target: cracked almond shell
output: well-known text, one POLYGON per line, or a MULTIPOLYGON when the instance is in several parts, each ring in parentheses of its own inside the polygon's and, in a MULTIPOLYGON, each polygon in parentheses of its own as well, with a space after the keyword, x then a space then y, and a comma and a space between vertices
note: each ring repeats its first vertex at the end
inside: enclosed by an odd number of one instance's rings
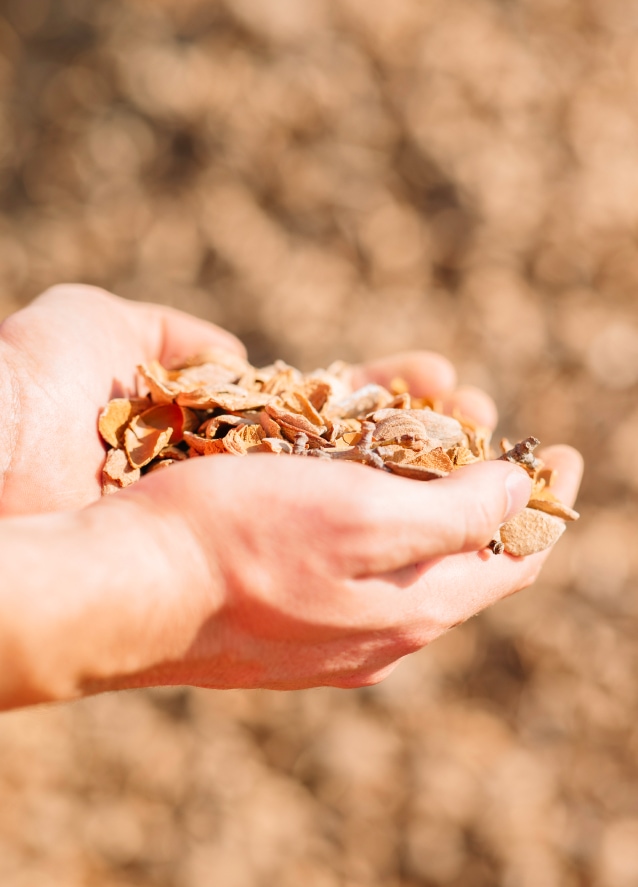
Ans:
POLYGON ((564 521, 545 512, 530 508, 524 508, 521 512, 500 527, 500 537, 506 552, 517 557, 523 557, 543 551, 552 546, 561 536, 565 532, 566 525, 564 521))

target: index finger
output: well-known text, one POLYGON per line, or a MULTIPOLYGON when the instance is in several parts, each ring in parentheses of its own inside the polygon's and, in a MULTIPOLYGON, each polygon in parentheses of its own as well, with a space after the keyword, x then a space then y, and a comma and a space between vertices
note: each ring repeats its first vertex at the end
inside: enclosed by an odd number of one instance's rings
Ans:
POLYGON ((451 415, 457 410, 462 414, 490 429, 495 428, 498 420, 497 408, 491 397, 475 386, 463 386, 456 389, 457 377, 454 366, 444 356, 428 351, 413 351, 398 354, 351 367, 350 381, 355 389, 373 381, 388 388, 397 377, 405 381, 411 394, 415 396, 441 401, 444 412, 451 415))
POLYGON ((451 392, 456 384, 456 372, 450 361, 437 353, 426 351, 412 351, 381 358, 359 365, 351 366, 351 382, 355 389, 372 382, 382 385, 388 389, 394 379, 400 378, 406 382, 411 393, 417 397, 437 398, 451 392))
MULTIPOLYGON (((419 649, 448 629, 465 621, 487 607, 531 585, 535 580, 553 548, 520 559, 506 554, 497 556, 484 552, 466 552, 439 559, 435 562, 411 565, 384 575, 354 582, 355 592, 365 604, 369 619, 375 614, 379 626, 394 625, 415 649, 419 649)), ((552 488, 563 502, 572 505, 575 501, 583 471, 583 461, 579 452, 568 446, 558 445, 544 449, 541 455, 546 465, 556 471, 556 481, 552 488)))

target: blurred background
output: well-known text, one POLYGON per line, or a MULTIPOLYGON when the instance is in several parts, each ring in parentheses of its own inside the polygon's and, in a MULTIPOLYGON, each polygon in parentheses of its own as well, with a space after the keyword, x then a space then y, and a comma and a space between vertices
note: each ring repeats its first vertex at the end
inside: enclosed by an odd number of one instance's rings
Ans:
POLYGON ((638 625, 636 520, 638 481, 638 3, 630 0, 0 0, 0 317, 16 309, 52 283, 74 280, 97 284, 132 299, 169 303, 226 326, 245 340, 256 364, 280 357, 307 370, 339 358, 359 360, 409 348, 435 348, 456 362, 462 382, 484 386, 500 405, 503 434, 577 445, 588 459, 579 524, 569 528, 536 587, 494 608, 408 660, 383 685, 358 692, 320 690, 297 693, 157 691, 112 695, 65 707, 16 713, 0 717, 0 881, 4 887, 517 887, 636 887, 638 883, 638 625))

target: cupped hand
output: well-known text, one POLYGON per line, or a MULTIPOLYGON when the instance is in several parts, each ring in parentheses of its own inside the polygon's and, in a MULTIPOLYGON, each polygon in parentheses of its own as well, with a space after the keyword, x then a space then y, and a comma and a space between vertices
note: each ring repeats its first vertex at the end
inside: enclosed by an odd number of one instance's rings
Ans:
MULTIPOLYGON (((393 477, 360 465, 256 455, 242 459, 230 456, 203 457, 154 474, 97 506, 112 524, 128 509, 151 538, 164 531, 168 592, 158 590, 152 606, 154 632, 144 629, 145 647, 127 673, 114 677, 108 667, 87 686, 88 690, 164 684, 186 684, 218 688, 259 687, 289 689, 326 685, 348 688, 377 683, 404 656, 423 647, 455 625, 534 581, 548 552, 527 559, 493 554, 485 548, 500 524, 527 503, 531 481, 520 468, 502 461, 474 464, 446 478, 425 483, 393 477)), ((566 502, 574 501, 582 468, 580 456, 568 446, 548 449, 543 457, 560 472, 557 490, 566 502)), ((129 623, 134 644, 134 618, 129 623)))
MULTIPOLYGON (((245 348, 234 336, 215 326, 171 308, 120 299, 92 286, 68 285, 55 287, 0 324, 0 516, 78 509, 99 499, 105 452, 97 431, 98 414, 110 398, 135 391, 136 365, 155 358, 169 367, 198 352, 220 347, 245 355, 245 348)), ((371 380, 386 381, 403 374, 417 394, 446 398, 449 407, 460 406, 480 420, 496 423, 493 402, 480 392, 455 391, 456 380, 453 368, 443 357, 419 351, 401 358, 387 358, 352 370, 352 383, 359 385, 371 380)))
POLYGON ((3 419, 0 431, 0 515, 79 509, 100 498, 102 469, 105 453, 96 428, 99 412, 110 398, 135 391, 136 364, 155 358, 168 364, 208 348, 221 347, 245 354, 242 344, 229 333, 174 309, 120 299, 92 286, 67 285, 53 288, 0 324, 0 365, 5 387, 1 392, 3 419))

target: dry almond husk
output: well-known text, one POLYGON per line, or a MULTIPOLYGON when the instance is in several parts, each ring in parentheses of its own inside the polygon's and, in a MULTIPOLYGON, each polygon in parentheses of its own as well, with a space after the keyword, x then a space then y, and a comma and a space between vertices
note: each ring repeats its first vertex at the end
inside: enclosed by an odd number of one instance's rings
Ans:
POLYGON ((111 400, 100 415, 98 422, 99 433, 105 441, 112 447, 117 448, 123 446, 124 433, 132 418, 142 412, 150 406, 149 398, 118 398, 111 400))
POLYGON ((188 459, 216 455, 250 457, 254 455, 308 457, 359 462, 407 479, 432 482, 484 459, 501 458, 520 464, 535 481, 527 508, 502 526, 489 547, 496 555, 502 551, 523 557, 547 549, 563 534, 567 521, 577 520, 578 513, 558 498, 553 490, 557 474, 546 467, 532 454, 537 441, 532 437, 513 445, 504 437, 496 454, 491 448, 491 431, 463 415, 443 415, 440 402, 413 396, 404 380, 394 379, 389 389, 372 383, 353 391, 349 385, 352 370, 343 362, 307 375, 281 361, 258 369, 239 356, 214 349, 185 361, 183 366, 169 369, 154 361, 138 366, 142 389, 140 396, 113 399, 101 413, 98 424, 100 435, 109 448, 103 471, 103 492, 107 495, 138 481, 143 474, 171 468, 188 459))
POLYGON ((556 517, 539 510, 527 507, 520 512, 513 518, 500 527, 500 538, 507 553, 518 557, 522 557, 541 552, 552 546, 559 539, 566 529, 565 522, 556 517))

